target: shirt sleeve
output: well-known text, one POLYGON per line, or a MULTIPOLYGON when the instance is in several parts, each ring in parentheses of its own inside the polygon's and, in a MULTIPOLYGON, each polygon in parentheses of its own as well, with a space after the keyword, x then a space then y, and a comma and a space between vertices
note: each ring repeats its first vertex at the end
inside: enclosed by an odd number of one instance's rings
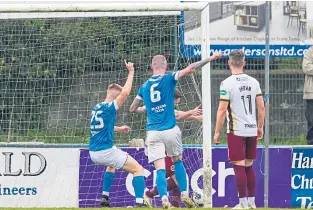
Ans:
POLYGON ((259 82, 257 82, 257 86, 256 89, 257 87, 256 92, 256 96, 262 96, 262 90, 261 90, 259 82))
POLYGON ((222 82, 220 86, 220 100, 223 101, 229 101, 230 99, 230 91, 226 84, 224 83, 226 82, 222 82))
POLYGON ((179 71, 171 73, 170 73, 164 76, 166 77, 169 84, 173 85, 174 89, 175 88, 178 80, 179 71))
POLYGON ((172 75, 174 81, 178 81, 179 78, 178 78, 180 71, 176 71, 178 72, 173 72, 172 75))
POLYGON ((116 100, 114 100, 113 103, 115 110, 118 110, 119 108, 116 100))
POLYGON ((141 86, 138 91, 136 98, 139 100, 143 101, 143 87, 141 86))

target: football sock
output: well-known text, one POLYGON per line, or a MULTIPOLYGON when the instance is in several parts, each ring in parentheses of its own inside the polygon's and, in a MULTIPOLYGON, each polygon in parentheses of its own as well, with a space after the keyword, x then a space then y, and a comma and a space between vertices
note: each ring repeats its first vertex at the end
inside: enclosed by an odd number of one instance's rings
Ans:
POLYGON ((170 191, 177 188, 178 187, 176 183, 172 177, 168 179, 167 180, 167 191, 170 191))
POLYGON ((111 187, 112 186, 115 174, 116 173, 109 172, 105 172, 103 176, 103 193, 101 194, 108 196, 109 196, 109 194, 111 187))
POLYGON ((163 196, 167 196, 167 188, 166 173, 165 169, 159 169, 158 171, 157 169, 157 174, 156 181, 157 189, 159 193, 161 198, 163 198, 163 196))
POLYGON ((248 205, 247 202, 247 198, 245 197, 243 198, 239 198, 239 200, 240 204, 241 204, 245 207, 249 206, 248 205))
POLYGON ((256 185, 256 179, 253 167, 251 166, 247 167, 245 167, 245 170, 247 178, 247 185, 248 197, 255 197, 256 185))
POLYGON ((233 165, 233 167, 236 179, 237 189, 239 194, 239 198, 245 198, 246 200, 246 192, 247 182, 247 178, 245 170, 245 166, 233 165))
POLYGON ((248 203, 253 203, 254 205, 255 201, 255 197, 248 197, 248 203))
POLYGON ((176 186, 176 187, 172 189, 172 206, 178 208, 180 207, 180 203, 179 205, 180 199, 180 194, 181 194, 178 186, 176 186))
POLYGON ((174 163, 175 169, 175 176, 177 180, 179 188, 182 194, 183 193, 187 193, 187 176, 185 168, 182 161, 180 160, 174 163))
MULTIPOLYGON (((167 190, 168 192, 176 188, 177 186, 177 185, 173 179, 174 178, 170 178, 166 180, 167 182, 167 190)), ((154 187, 151 189, 147 191, 146 192, 146 196, 150 198, 151 198, 159 194, 157 187, 156 185, 155 187, 154 187)))
POLYGON ((145 183, 144 176, 134 176, 134 177, 132 182, 135 193, 136 201, 136 203, 143 203, 144 192, 145 188, 145 183))

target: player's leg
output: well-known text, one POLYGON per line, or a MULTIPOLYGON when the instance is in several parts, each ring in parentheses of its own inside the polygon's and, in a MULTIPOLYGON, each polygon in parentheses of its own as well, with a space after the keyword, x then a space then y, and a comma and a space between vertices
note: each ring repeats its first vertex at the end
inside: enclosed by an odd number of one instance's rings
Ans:
MULTIPOLYGON (((168 192, 176 188, 177 186, 178 188, 177 182, 176 184, 175 180, 171 177, 166 180, 167 184, 167 190, 168 192)), ((159 195, 159 192, 157 186, 156 186, 152 188, 147 191, 146 192, 146 196, 150 198, 154 198, 152 197, 159 195)))
MULTIPOLYGON (((166 176, 167 180, 167 190, 168 192, 172 190, 177 187, 176 178, 175 180, 174 171, 174 164, 171 158, 167 156, 165 159, 166 176)), ((159 193, 157 187, 158 186, 156 186, 149 190, 145 192, 147 197, 152 198, 157 195, 159 195, 159 193)))
POLYGON ((253 162, 256 158, 257 144, 257 137, 248 137, 246 141, 246 153, 245 168, 247 179, 247 184, 248 200, 248 204, 249 208, 255 209, 256 207, 255 203, 256 183, 256 178, 253 167, 253 162))
POLYGON ((136 206, 134 207, 150 207, 144 201, 145 180, 144 176, 144 172, 143 168, 135 159, 128 155, 124 165, 123 165, 122 169, 128 172, 133 174, 133 180, 132 182, 135 193, 136 201, 136 206))
POLYGON ((110 189, 113 182, 115 169, 118 164, 117 165, 118 161, 113 157, 118 156, 118 154, 116 154, 116 147, 115 147, 104 150, 92 152, 94 151, 89 152, 91 160, 96 164, 101 165, 107 166, 106 172, 104 173, 103 182, 103 194, 102 198, 100 202, 100 206, 105 207, 110 207, 109 196, 110 189))
POLYGON ((103 207, 110 207, 109 197, 109 193, 114 180, 115 172, 115 168, 108 166, 103 176, 103 187, 102 198, 100 202, 100 206, 103 207))
POLYGON ((163 136, 163 134, 162 136, 163 131, 148 131, 146 140, 149 163, 153 163, 155 167, 157 172, 156 181, 156 185, 160 196, 162 200, 163 209, 164 208, 170 208, 170 204, 167 195, 167 184, 166 180, 165 159, 165 146, 162 140, 163 136))
POLYGON ((171 180, 171 185, 168 181, 168 188, 169 190, 169 186, 173 186, 171 187, 172 197, 172 203, 173 207, 178 208, 180 208, 180 203, 179 205, 180 201, 181 193, 176 180, 175 175, 174 175, 169 179, 167 180, 171 180))
POLYGON ((187 175, 186 170, 182 161, 182 155, 183 149, 182 145, 181 132, 178 126, 173 127, 175 128, 166 131, 164 141, 168 155, 168 156, 172 157, 172 159, 174 163, 175 171, 175 175, 181 194, 181 199, 184 204, 189 208, 193 208, 195 205, 191 198, 189 196, 187 189, 187 175))
POLYGON ((245 168, 245 159, 246 155, 245 148, 245 141, 243 137, 237 136, 231 133, 229 133, 228 135, 227 133, 228 151, 228 156, 229 160, 233 165, 233 167, 236 179, 237 188, 239 196, 239 204, 234 207, 234 209, 247 209, 248 207, 246 195, 247 179, 245 168))

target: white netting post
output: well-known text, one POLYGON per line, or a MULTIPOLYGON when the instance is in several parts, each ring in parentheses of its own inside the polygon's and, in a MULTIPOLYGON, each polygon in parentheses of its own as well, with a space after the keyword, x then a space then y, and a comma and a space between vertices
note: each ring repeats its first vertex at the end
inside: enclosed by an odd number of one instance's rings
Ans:
MULTIPOLYGON (((203 128, 205 128, 203 134, 203 187, 204 203, 204 207, 212 208, 212 147, 211 143, 212 139, 211 134, 211 90, 210 67, 209 63, 202 68, 202 93, 203 115, 203 128)), ((201 11, 201 34, 202 38, 201 47, 201 56, 203 60, 209 57, 210 53, 209 25, 209 4, 201 11)))

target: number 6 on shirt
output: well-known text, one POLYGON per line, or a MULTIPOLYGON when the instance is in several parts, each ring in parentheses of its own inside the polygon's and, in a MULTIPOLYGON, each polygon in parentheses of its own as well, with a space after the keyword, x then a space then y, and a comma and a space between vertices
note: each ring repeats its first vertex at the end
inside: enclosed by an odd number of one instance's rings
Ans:
POLYGON ((160 101, 161 99, 161 95, 160 91, 156 90, 153 89, 158 86, 158 82, 157 84, 152 84, 150 88, 150 96, 151 102, 155 103, 160 101))

